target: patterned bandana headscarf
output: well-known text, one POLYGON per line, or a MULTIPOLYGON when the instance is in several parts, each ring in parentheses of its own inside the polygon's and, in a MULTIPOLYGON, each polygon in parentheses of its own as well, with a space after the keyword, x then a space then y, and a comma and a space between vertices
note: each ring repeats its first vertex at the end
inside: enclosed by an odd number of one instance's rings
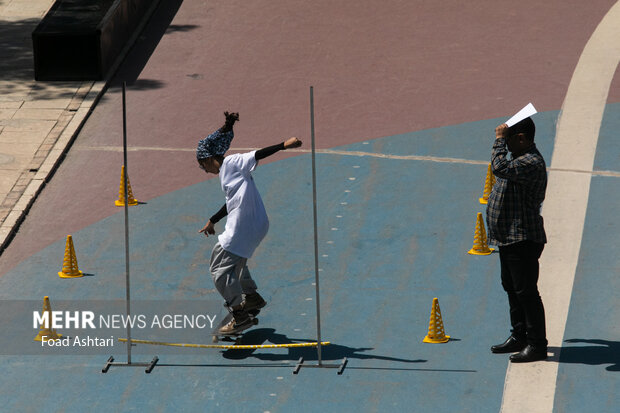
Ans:
POLYGON ((234 132, 232 130, 222 133, 220 128, 218 130, 211 134, 207 137, 199 141, 196 154, 198 160, 204 159, 218 155, 223 156, 228 149, 234 136, 234 132))

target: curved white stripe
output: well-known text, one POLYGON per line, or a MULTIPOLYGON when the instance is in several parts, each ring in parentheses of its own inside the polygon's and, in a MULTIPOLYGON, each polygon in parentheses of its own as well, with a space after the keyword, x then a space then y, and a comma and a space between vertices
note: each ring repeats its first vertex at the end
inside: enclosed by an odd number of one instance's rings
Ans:
MULTIPOLYGON (((611 82, 620 58, 620 0, 607 13, 590 38, 580 58, 570 83, 557 126, 555 145, 549 175, 547 196, 543 209, 548 242, 540 261, 540 279, 539 288, 545 306, 549 347, 561 348, 579 255, 590 188, 591 174, 578 173, 570 170, 592 171, 600 127, 611 82)), ((513 412, 551 412, 553 408, 558 367, 559 354, 553 354, 550 361, 525 364, 508 364, 501 411, 506 413, 513 412)))

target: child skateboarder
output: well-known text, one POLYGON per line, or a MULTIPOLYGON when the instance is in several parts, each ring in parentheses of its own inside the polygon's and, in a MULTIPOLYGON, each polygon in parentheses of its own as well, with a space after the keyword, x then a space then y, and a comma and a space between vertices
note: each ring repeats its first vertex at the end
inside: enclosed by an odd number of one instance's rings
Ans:
POLYGON ((199 142, 197 150, 197 158, 200 168, 206 172, 219 175, 222 189, 225 193, 226 202, 220 210, 210 218, 204 227, 199 231, 207 236, 215 234, 215 224, 227 215, 225 231, 220 234, 212 252, 210 268, 215 287, 225 300, 225 304, 233 316, 230 322, 218 330, 221 335, 232 335, 248 328, 253 324, 250 315, 267 304, 257 291, 257 287, 248 270, 247 262, 267 233, 270 224, 261 198, 251 174, 261 160, 281 150, 300 147, 303 143, 295 137, 291 138, 282 143, 247 153, 224 156, 234 136, 232 128, 238 118, 238 114, 225 112, 226 122, 223 127, 199 142))

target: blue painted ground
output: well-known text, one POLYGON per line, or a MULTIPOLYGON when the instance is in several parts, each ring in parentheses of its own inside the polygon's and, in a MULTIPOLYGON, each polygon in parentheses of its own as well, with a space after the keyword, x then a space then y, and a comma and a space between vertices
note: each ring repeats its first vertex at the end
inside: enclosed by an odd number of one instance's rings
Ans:
MULTIPOLYGON (((558 373, 557 388, 555 409, 559 412, 598 411, 610 412, 617 411, 620 403, 620 331, 617 326, 620 315, 617 294, 620 289, 620 256, 618 252, 618 244, 620 200, 620 177, 594 176, 591 182, 590 194, 582 244, 573 290, 558 373)), ((607 105, 600 133, 594 169, 601 171, 618 171, 620 163, 620 147, 617 133, 619 125, 620 104, 607 105)))
MULTIPOLYGON (((336 149, 398 155, 425 155, 482 161, 481 165, 324 154, 318 154, 319 246, 321 277, 322 338, 334 344, 323 348, 323 359, 330 364, 346 357, 351 361, 341 377, 332 370, 304 369, 297 377, 290 374, 299 356, 316 361, 315 349, 232 351, 185 349, 165 352, 164 348, 140 345, 134 349, 134 361, 147 361, 158 353, 161 363, 149 376, 140 368, 113 368, 106 374, 99 373, 109 354, 123 361, 125 346, 118 345, 95 356, 18 356, 5 350, 0 359, 3 376, 0 394, 8 411, 38 411, 43 404, 48 411, 167 410, 246 411, 369 411, 498 412, 501 400, 508 357, 490 354, 488 346, 504 339, 508 331, 507 303, 498 278, 498 256, 477 257, 466 254, 472 245, 476 213, 485 211, 477 201, 481 195, 495 126, 503 120, 496 119, 377 139, 336 149), (446 332, 454 338, 447 344, 424 344, 433 298, 438 296, 446 332), (23 392, 25 385, 36 392, 23 392)), ((618 260, 613 248, 617 246, 619 177, 594 177, 579 270, 572 299, 566 338, 575 340, 562 357, 556 402, 557 411, 582 411, 579 396, 593 394, 604 401, 587 405, 606 412, 617 400, 618 334, 614 327, 619 314, 611 291, 617 290, 618 260)), ((310 155, 304 155, 258 167, 254 175, 271 219, 270 232, 248 265, 269 305, 260 315, 260 325, 248 334, 248 340, 277 343, 316 339, 310 155)), ((209 255, 216 238, 196 234, 206 219, 221 206, 224 197, 215 179, 174 192, 130 209, 132 296, 135 300, 158 300, 192 304, 201 299, 210 312, 219 300, 208 274, 209 255)), ((66 241, 61 239, 0 278, 0 295, 3 300, 36 300, 48 294, 53 303, 62 300, 115 300, 125 298, 123 213, 118 214, 73 234, 80 269, 93 275, 68 281, 58 277, 66 241)), ((557 112, 537 114, 537 145, 550 163, 557 112)), ((615 170, 612 154, 597 156, 597 168, 615 170)), ((34 337, 37 330, 26 324, 16 335, 34 337)), ((615 144, 603 137, 598 151, 615 144)), ((16 316, 6 324, 17 330, 16 316)), ((39 346, 28 338, 22 346, 39 346)), ((211 342, 207 331, 203 342, 211 342)))

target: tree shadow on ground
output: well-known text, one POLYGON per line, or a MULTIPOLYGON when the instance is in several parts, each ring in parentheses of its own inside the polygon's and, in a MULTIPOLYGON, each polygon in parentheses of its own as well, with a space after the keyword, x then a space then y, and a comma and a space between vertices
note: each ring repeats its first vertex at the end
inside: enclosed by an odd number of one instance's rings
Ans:
POLYGON ((620 371, 620 342, 598 339, 584 339, 577 338, 565 340, 565 343, 577 343, 594 344, 589 346, 567 346, 560 348, 549 347, 552 352, 559 355, 559 363, 565 363, 595 365, 601 365, 610 364, 605 369, 608 371, 620 371))
POLYGON ((32 34, 41 19, 34 19, 10 20, 0 20, 0 96, 4 100, 15 101, 30 100, 34 99, 41 100, 71 98, 75 95, 76 88, 80 86, 82 82, 71 82, 67 81, 57 82, 35 82, 34 77, 34 60, 32 34))
POLYGON ((25 81, 34 80, 34 64, 31 33, 39 23, 39 19, 27 19, 23 20, 11 21, 0 20, 0 72, 3 83, 1 93, 10 93, 11 85, 10 81, 15 80, 25 81))

